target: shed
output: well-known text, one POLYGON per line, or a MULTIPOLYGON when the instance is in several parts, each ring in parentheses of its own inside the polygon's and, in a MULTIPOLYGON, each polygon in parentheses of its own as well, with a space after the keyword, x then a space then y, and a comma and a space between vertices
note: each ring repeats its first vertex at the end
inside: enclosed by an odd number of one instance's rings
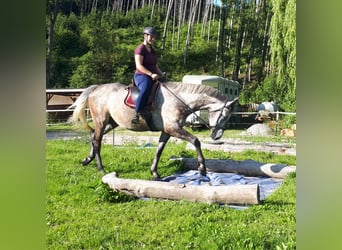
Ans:
POLYGON ((234 98, 239 96, 240 90, 240 83, 236 81, 221 77, 212 75, 185 75, 182 80, 183 84, 184 83, 202 84, 213 87, 219 90, 227 96, 229 100, 233 100, 234 98))

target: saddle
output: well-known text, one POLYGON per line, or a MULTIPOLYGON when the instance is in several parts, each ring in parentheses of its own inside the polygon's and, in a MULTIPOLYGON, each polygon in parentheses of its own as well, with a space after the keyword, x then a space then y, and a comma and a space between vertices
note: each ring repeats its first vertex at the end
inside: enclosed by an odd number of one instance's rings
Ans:
MULTIPOLYGON (((135 108, 136 101, 138 97, 140 91, 138 87, 135 84, 133 80, 132 79, 132 83, 126 88, 127 90, 127 94, 124 100, 125 105, 133 109, 135 108)), ((155 107, 155 103, 156 93, 160 85, 158 81, 157 81, 152 84, 152 86, 151 91, 149 95, 144 108, 148 110, 153 110, 155 107)))

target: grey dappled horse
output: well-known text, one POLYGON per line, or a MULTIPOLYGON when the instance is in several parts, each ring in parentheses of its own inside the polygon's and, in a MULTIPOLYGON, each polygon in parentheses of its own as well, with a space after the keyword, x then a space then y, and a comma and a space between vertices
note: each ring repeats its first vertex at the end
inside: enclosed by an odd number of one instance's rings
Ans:
POLYGON ((152 126, 154 131, 161 131, 159 142, 151 168, 151 172, 156 180, 160 178, 157 167, 160 157, 165 146, 171 136, 187 141, 194 145, 198 157, 198 169, 201 175, 206 175, 206 171, 205 160, 201 148, 201 144, 198 138, 183 129, 187 116, 192 113, 198 110, 208 110, 209 125, 211 132, 210 137, 214 140, 221 138, 231 113, 233 104, 239 99, 237 98, 232 101, 228 101, 227 96, 216 89, 208 86, 196 84, 186 84, 166 82, 167 83, 160 83, 160 87, 157 91, 154 105, 154 109, 150 111, 150 120, 149 124, 145 119, 140 118, 139 124, 132 124, 131 121, 135 111, 131 108, 124 104, 124 100, 127 95, 127 86, 119 83, 110 83, 99 85, 93 85, 86 88, 73 104, 68 108, 74 108, 72 119, 75 122, 79 121, 85 125, 85 127, 91 131, 90 140, 91 147, 89 156, 82 161, 82 165, 87 165, 96 157, 97 167, 100 171, 104 171, 100 154, 101 144, 103 135, 112 129, 119 126, 130 130, 139 131, 150 131, 152 126), (86 119, 85 110, 88 105, 95 128, 90 127, 86 119))

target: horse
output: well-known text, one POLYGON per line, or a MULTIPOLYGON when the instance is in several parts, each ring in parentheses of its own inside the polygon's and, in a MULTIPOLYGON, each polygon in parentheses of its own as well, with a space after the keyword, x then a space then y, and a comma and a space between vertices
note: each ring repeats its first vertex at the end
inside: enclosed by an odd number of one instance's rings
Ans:
POLYGON ((184 129, 186 117, 198 110, 207 110, 209 123, 207 125, 211 131, 210 136, 213 140, 217 140, 221 138, 232 111, 232 106, 239 98, 229 101, 227 96, 215 88, 203 85, 168 82, 159 82, 160 87, 156 90, 155 95, 153 108, 147 112, 149 119, 140 118, 138 124, 132 124, 131 121, 134 115, 135 111, 132 107, 127 106, 124 101, 127 96, 127 85, 116 82, 88 86, 68 109, 74 109, 70 120, 74 123, 82 123, 90 132, 90 152, 88 156, 81 161, 82 165, 87 165, 96 157, 97 169, 105 173, 100 153, 101 147, 101 142, 104 134, 117 127, 121 127, 135 131, 161 131, 156 152, 150 170, 155 180, 161 179, 157 167, 160 157, 166 144, 171 136, 181 139, 190 143, 195 147, 197 153, 198 171, 202 176, 206 176, 206 171, 205 160, 201 148, 201 144, 198 138, 184 129), (88 106, 93 123, 94 128, 89 125, 87 120, 85 110, 88 106))
MULTIPOLYGON (((272 101, 270 102, 262 102, 261 104, 253 103, 242 104, 238 104, 239 108, 239 112, 255 112, 257 113, 254 117, 255 122, 263 122, 267 119, 272 119, 273 117, 272 113, 279 111, 279 105, 272 101)), ((251 115, 247 114, 248 115, 241 115, 241 117, 246 118, 247 118, 251 115)))
POLYGON ((263 102, 259 105, 257 110, 258 112, 256 119, 261 120, 259 121, 263 121, 266 119, 273 119, 274 116, 273 113, 279 111, 280 109, 279 105, 272 101, 270 102, 263 102))

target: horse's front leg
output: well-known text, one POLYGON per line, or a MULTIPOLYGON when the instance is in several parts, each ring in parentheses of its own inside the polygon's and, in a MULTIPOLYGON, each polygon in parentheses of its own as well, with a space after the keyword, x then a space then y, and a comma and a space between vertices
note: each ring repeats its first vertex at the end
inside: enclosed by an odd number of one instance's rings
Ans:
POLYGON ((180 128, 177 130, 173 131, 171 135, 177 138, 187 141, 193 145, 194 146, 197 153, 198 166, 198 170, 201 175, 206 176, 207 171, 206 170, 205 159, 202 152, 201 148, 201 144, 198 138, 189 133, 185 130, 181 128, 180 128))
POLYGON ((158 145, 153 162, 152 161, 151 172, 153 175, 155 180, 159 180, 160 178, 160 177, 157 170, 157 166, 161 155, 166 144, 170 137, 171 136, 165 133, 163 131, 160 136, 158 145))
POLYGON ((191 141, 189 142, 193 144, 196 150, 198 158, 198 169, 199 173, 203 176, 206 176, 207 172, 206 170, 205 161, 201 148, 201 144, 197 137, 196 136, 193 142, 191 141))

